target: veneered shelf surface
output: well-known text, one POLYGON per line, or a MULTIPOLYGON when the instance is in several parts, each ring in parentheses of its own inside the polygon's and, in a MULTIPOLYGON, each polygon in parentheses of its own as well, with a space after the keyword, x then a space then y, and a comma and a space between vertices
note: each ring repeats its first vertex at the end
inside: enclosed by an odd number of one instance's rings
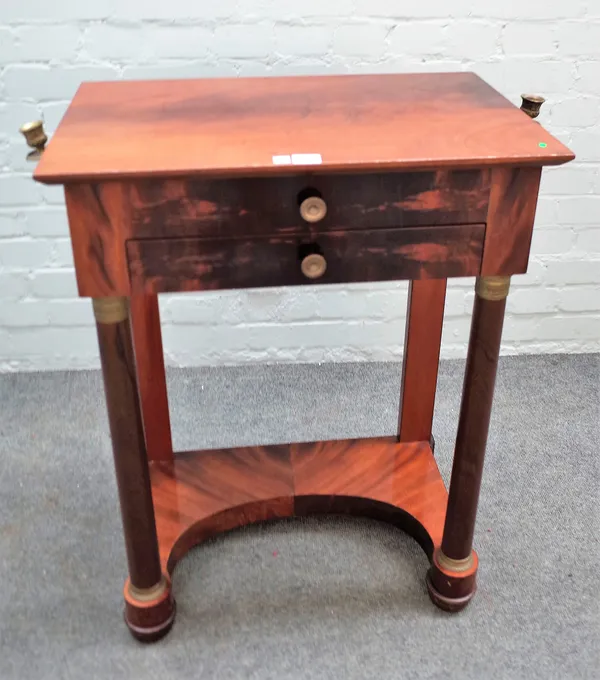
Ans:
POLYGON ((402 527, 419 541, 429 555, 441 542, 447 499, 447 493, 429 444, 425 442, 400 443, 393 437, 347 440, 177 453, 174 462, 152 462, 150 466, 153 498, 161 559, 164 568, 172 572, 178 560, 193 546, 219 533, 257 521, 326 512, 374 517, 402 527))
POLYGON ((48 183, 127 177, 211 176, 235 176, 306 171, 417 169, 435 167, 485 166, 503 164, 561 164, 573 158, 572 152, 473 73, 444 73, 440 74, 408 74, 101 82, 82 84, 35 171, 35 179, 48 183), (275 165, 272 156, 320 153, 321 165, 275 165))

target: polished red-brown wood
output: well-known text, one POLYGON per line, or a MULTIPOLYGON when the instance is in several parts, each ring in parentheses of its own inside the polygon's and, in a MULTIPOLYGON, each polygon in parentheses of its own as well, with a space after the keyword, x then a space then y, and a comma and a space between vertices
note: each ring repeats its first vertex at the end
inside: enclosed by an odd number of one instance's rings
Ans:
POLYGON ((97 331, 119 497, 120 502, 129 574, 125 590, 125 620, 132 633, 140 640, 153 641, 167 633, 174 620, 174 602, 168 582, 158 598, 145 600, 134 597, 133 593, 151 590, 162 581, 163 575, 160 561, 153 503, 136 379, 136 375, 129 320, 127 318, 116 323, 96 322, 97 331))
POLYGON ((131 231, 130 207, 122 184, 118 182, 109 182, 101 185, 73 184, 65 187, 65 196, 79 295, 84 297, 129 296, 129 279, 125 241, 131 231))
POLYGON ((280 517, 287 517, 293 515, 293 478, 288 446, 273 446, 176 453, 173 463, 155 461, 151 465, 152 488, 162 564, 171 572, 179 559, 195 544, 218 533, 247 523, 280 517))
POLYGON ((194 291, 278 286, 437 278, 475 275, 479 272, 484 234, 484 225, 458 225, 438 227, 419 227, 357 231, 316 233, 310 241, 294 236, 275 236, 250 239, 138 239, 127 242, 132 291, 139 293, 175 292, 179 290, 194 291), (302 259, 313 251, 322 254, 327 264, 325 273, 316 280, 307 278, 301 270, 302 259))
POLYGON ((492 173, 492 185, 487 220, 483 258, 481 272, 482 276, 495 275, 508 275, 525 273, 527 269, 541 176, 541 167, 532 168, 522 167, 520 168, 493 168, 492 173))
POLYGON ((118 323, 96 323, 107 407, 123 523, 131 583, 138 588, 150 588, 160 580, 161 574, 148 468, 136 380, 136 376, 129 321, 127 319, 118 323))
POLYGON ((154 295, 133 295, 130 299, 130 311, 137 377, 147 454, 149 460, 172 460, 173 454, 168 399, 158 297, 154 295))
POLYGON ((399 421, 399 440, 404 442, 411 441, 430 441, 432 437, 432 425, 434 410, 446 291, 446 279, 433 279, 432 280, 410 281, 403 360, 399 421))
POLYGON ((295 484, 295 514, 325 511, 367 515, 387 521, 401 527, 416 538, 429 556, 440 541, 447 498, 446 490, 433 456, 429 442, 398 443, 395 437, 295 444, 290 446, 295 484))
POLYGON ((348 440, 177 453, 173 462, 155 462, 151 464, 152 488, 162 564, 171 574, 179 559, 193 546, 218 533, 257 521, 326 512, 366 515, 388 521, 405 529, 415 536, 430 556, 441 541, 447 494, 428 442, 398 443, 394 437, 348 440))
POLYGON ((411 226, 437 226, 447 224, 484 223, 486 219, 491 177, 491 169, 475 169, 357 174, 320 174, 305 172, 292 176, 219 179, 189 178, 151 179, 122 182, 130 205, 133 230, 137 238, 185 236, 216 237, 234 236, 243 237, 273 234, 310 234, 315 227, 321 231, 411 226), (327 214, 317 225, 310 225, 302 219, 298 205, 307 194, 319 195, 327 203, 327 214))
POLYGON ((574 157, 570 151, 475 74, 467 73, 365 75, 84 83, 78 90, 35 172, 36 180, 53 183, 121 177, 223 175, 292 174, 301 169, 324 171, 387 171, 400 168, 418 168, 531 164, 542 165, 563 163, 574 157), (320 154, 320 166, 274 164, 273 155, 320 154))
POLYGON ((499 355, 506 299, 494 300, 484 299, 476 293, 475 299, 456 442, 442 542, 439 550, 434 554, 427 581, 430 597, 436 605, 448 611, 459 611, 468 605, 475 592, 478 560, 472 546, 493 398, 495 380, 499 355), (440 552, 452 561, 464 561, 471 557, 472 562, 465 570, 445 566, 440 559, 440 552))
POLYGON ((432 601, 452 612, 464 608, 474 593, 477 562, 472 543, 505 303, 476 298, 449 499, 433 458, 431 433, 446 277, 508 275, 526 271, 542 165, 562 164, 574 157, 569 150, 472 73, 90 83, 81 86, 35 173, 37 181, 64 184, 79 292, 94 297, 132 294, 138 385, 128 321, 97 325, 130 572, 125 588, 126 620, 133 634, 148 641, 162 636, 174 621, 170 582, 161 580, 190 547, 215 534, 255 521, 321 512, 339 512, 379 518, 403 527, 421 543, 432 561, 427 584, 432 601), (412 279, 405 347, 399 437, 217 450, 172 455, 156 292, 261 286, 396 280, 412 279), (303 221, 298 206, 305 195, 320 196, 328 209, 317 225, 303 221), (301 274, 300 262, 307 253, 322 253, 328 265, 323 278, 309 281, 301 274), (137 388, 144 408, 145 437, 151 461, 148 469, 137 388), (279 165, 273 157, 289 155, 290 164, 279 165))
POLYGON ((506 300, 488 300, 475 295, 474 306, 455 450, 442 548, 445 556, 458 560, 468 557, 472 548, 474 529, 494 392, 494 387, 499 355, 506 300))
POLYGON ((125 242, 132 239, 195 237, 203 238, 214 237, 247 240, 255 236, 297 237, 310 241, 323 232, 451 225, 484 223, 488 210, 491 170, 484 169, 359 175, 322 175, 306 174, 293 177, 249 178, 224 180, 178 179, 98 182, 93 184, 71 183, 65 187, 65 192, 79 291, 83 296, 129 295, 130 291, 125 242), (319 195, 327 202, 327 213, 321 223, 309 224, 300 217, 299 202, 308 190, 319 195))

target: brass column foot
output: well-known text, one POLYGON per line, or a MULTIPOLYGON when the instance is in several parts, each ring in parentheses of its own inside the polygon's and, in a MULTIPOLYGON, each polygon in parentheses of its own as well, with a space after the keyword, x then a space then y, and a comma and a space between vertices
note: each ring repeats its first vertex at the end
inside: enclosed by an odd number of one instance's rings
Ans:
POLYGON ((477 553, 473 550, 467 558, 457 560, 447 557, 439 547, 434 553, 431 566, 427 575, 427 585, 430 598, 435 605, 446 612, 459 612, 467 606, 476 592, 476 575, 478 567, 477 553))
POLYGON ((127 626, 134 637, 143 642, 153 642, 161 638, 168 633, 174 622, 176 610, 175 603, 171 593, 171 583, 169 577, 164 574, 158 584, 150 588, 140 589, 133 586, 128 578, 125 584, 124 591, 125 606, 124 617, 127 626))

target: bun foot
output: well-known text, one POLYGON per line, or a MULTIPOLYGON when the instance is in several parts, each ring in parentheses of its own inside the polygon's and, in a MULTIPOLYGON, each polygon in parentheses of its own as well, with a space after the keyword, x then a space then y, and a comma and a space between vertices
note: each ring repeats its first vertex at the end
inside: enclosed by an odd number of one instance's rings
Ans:
POLYGON ((478 566, 478 559, 474 550, 469 557, 463 560, 454 560, 446 557, 438 547, 434 553, 432 564, 427 575, 427 586, 430 598, 435 605, 446 612, 458 612, 465 608, 474 596, 476 589, 476 574, 478 566))
POLYGON ((160 582, 152 588, 146 589, 138 589, 132 586, 128 578, 125 584, 124 591, 125 606, 124 615, 125 621, 132 635, 141 642, 154 642, 166 635, 172 627, 175 617, 175 602, 171 593, 171 582, 167 576, 163 576, 160 582))

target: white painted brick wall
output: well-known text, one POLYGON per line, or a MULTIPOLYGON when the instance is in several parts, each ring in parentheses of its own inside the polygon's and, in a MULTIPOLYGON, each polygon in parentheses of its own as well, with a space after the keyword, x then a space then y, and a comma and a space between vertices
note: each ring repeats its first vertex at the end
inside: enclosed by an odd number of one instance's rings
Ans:
MULTIPOLYGON (((600 350, 600 2, 596 0, 416 0, 221 0, 201 3, 190 0, 53 0, 2 0, 0 7, 0 371, 97 366, 97 349, 89 300, 78 300, 61 189, 36 186, 18 128, 22 122, 42 116, 52 134, 81 80, 366 72, 474 70, 517 104, 522 90, 543 93, 548 99, 541 122, 577 152, 579 158, 568 167, 545 171, 528 275, 513 278, 503 345, 505 354, 600 350)), ((166 296, 162 302, 165 343, 169 363, 187 364, 258 361, 398 359, 401 353, 406 302, 406 284, 370 285, 166 296)), ((452 281, 448 294, 443 356, 464 356, 473 297, 471 278, 452 281)))

